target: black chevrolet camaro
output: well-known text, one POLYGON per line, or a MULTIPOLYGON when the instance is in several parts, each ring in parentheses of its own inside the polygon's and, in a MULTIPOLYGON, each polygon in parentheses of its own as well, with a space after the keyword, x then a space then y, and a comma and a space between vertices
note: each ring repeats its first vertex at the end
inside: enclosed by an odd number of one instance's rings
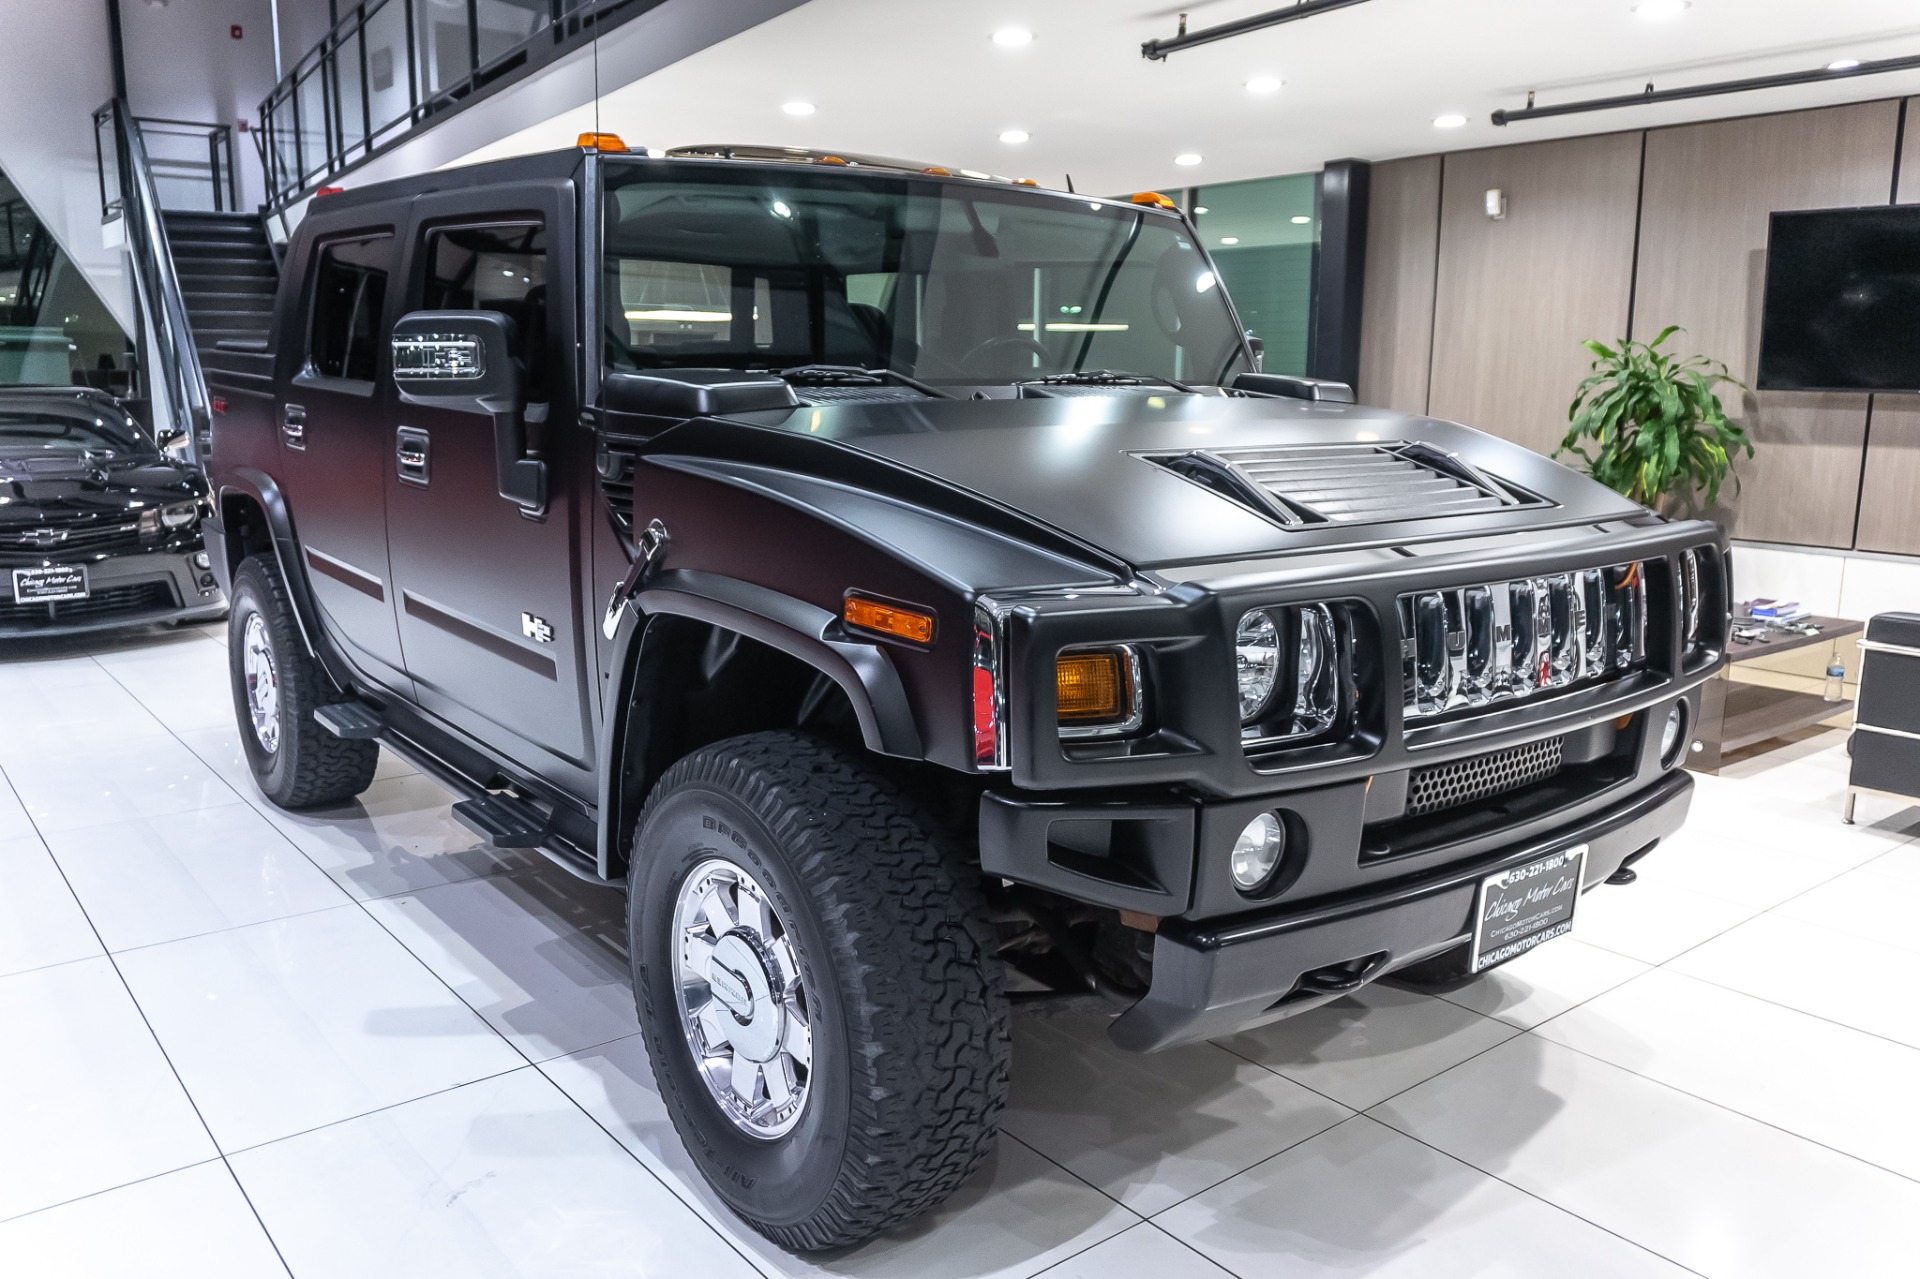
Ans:
POLYGON ((133 624, 212 619, 226 610, 202 542, 201 521, 207 509, 207 483, 197 470, 166 455, 145 429, 112 398, 93 390, 54 387, 0 387, 0 638, 67 634, 133 624))

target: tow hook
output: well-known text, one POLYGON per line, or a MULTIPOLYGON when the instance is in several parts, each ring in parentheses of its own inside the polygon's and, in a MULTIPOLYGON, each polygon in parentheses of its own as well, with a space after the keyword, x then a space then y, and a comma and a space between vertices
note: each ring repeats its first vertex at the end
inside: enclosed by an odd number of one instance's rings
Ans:
POLYGON ((614 591, 607 605, 602 624, 603 635, 610 641, 617 633, 622 609, 644 584, 665 552, 671 538, 664 524, 658 519, 652 519, 640 535, 637 547, 638 553, 625 579, 614 591))

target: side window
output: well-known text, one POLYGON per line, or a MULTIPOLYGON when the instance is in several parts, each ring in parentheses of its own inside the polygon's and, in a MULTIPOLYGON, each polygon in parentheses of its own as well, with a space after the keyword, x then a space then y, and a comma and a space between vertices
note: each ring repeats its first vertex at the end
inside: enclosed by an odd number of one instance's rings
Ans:
POLYGON ((514 353, 526 371, 528 399, 536 403, 546 401, 547 294, 547 252, 543 226, 523 223, 439 228, 427 232, 422 308, 430 310, 491 310, 509 317, 515 324, 514 353))
POLYGON ((330 243, 319 248, 315 270, 314 301, 306 356, 313 371, 328 377, 372 382, 376 375, 376 353, 388 277, 390 239, 380 238, 330 243))

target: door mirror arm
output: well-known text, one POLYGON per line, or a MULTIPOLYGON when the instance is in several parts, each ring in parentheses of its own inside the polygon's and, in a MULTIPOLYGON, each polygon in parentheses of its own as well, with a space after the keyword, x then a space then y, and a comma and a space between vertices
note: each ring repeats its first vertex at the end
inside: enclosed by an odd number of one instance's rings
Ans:
POLYGON ((517 503, 528 516, 544 514, 547 503, 547 467, 545 462, 528 456, 524 407, 515 396, 513 400, 487 399, 481 401, 481 406, 492 418, 495 446, 499 496, 517 503))

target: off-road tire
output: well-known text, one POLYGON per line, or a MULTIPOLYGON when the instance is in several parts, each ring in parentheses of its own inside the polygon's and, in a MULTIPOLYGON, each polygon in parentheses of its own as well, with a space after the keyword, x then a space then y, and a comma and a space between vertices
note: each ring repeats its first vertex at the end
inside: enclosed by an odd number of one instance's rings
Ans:
POLYGON ((791 733, 760 733, 703 747, 672 766, 654 788, 637 823, 630 874, 629 926, 637 1005, 656 1082, 683 1143, 716 1193, 756 1230, 790 1250, 817 1250, 857 1243, 937 1206, 968 1178, 992 1149, 1009 1075, 1009 1013, 977 874, 911 799, 855 757, 821 741, 791 733), (812 1023, 813 1062, 806 1103, 793 1130, 772 1140, 746 1134, 727 1116, 699 1073, 684 1028, 673 954, 675 898, 692 869, 715 856, 739 865, 765 887, 794 944, 812 1023))
POLYGON ((336 738, 313 718, 314 707, 337 699, 305 645, 277 564, 268 557, 257 555, 246 558, 234 575, 228 626, 229 666, 240 740, 252 773, 261 791, 281 808, 300 809, 342 803, 370 786, 378 763, 378 744, 371 740, 336 738), (244 647, 249 617, 257 615, 263 620, 279 685, 278 748, 269 752, 254 729, 248 705, 244 647))

